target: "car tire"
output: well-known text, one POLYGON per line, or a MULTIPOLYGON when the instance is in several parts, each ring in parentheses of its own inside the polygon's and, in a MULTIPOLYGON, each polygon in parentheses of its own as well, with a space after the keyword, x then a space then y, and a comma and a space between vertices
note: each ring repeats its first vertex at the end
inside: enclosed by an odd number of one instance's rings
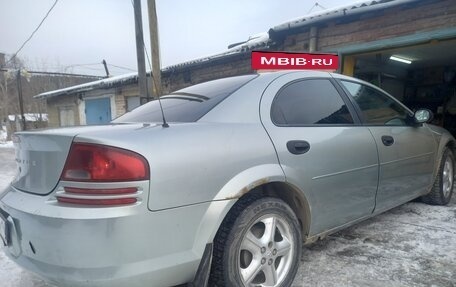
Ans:
POLYGON ((256 199, 252 198, 238 201, 229 213, 220 227, 214 240, 213 259, 209 286, 231 286, 235 287, 246 286, 270 286, 279 287, 291 286, 299 265, 302 241, 300 224, 292 209, 283 201, 277 198, 268 197, 256 199))
POLYGON ((439 168, 438 173, 433 186, 431 192, 421 198, 423 202, 428 204, 435 205, 444 205, 448 204, 451 199, 453 193, 454 181, 454 162, 455 164, 454 157, 452 151, 448 148, 446 148, 443 153, 439 168))

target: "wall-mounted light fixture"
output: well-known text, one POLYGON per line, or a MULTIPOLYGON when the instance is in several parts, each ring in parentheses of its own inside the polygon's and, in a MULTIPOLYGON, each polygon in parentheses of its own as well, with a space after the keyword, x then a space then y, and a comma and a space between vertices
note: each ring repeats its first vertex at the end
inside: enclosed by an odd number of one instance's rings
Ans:
POLYGON ((392 60, 407 64, 411 64, 412 62, 412 61, 407 59, 391 55, 389 59, 392 60))

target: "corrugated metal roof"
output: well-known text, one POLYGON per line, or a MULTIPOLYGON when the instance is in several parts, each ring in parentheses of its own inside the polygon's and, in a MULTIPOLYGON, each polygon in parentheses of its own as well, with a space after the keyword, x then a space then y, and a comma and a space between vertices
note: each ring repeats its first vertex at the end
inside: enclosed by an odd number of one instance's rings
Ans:
POLYGON ((231 48, 224 52, 219 53, 170 66, 164 68, 163 71, 171 71, 175 69, 187 67, 221 58, 226 56, 233 55, 256 49, 263 49, 268 48, 273 41, 271 35, 275 32, 279 32, 312 24, 317 22, 324 21, 347 15, 353 15, 370 11, 374 11, 412 2, 421 1, 419 0, 371 0, 369 1, 361 1, 353 2, 349 4, 326 10, 315 12, 302 17, 287 21, 270 29, 266 34, 266 32, 250 37, 248 41, 237 44, 231 48))
MULTIPOLYGON (((36 98, 47 98, 61 95, 66 94, 72 94, 77 93, 84 92, 96 89, 106 89, 118 86, 118 85, 125 84, 133 83, 138 81, 138 73, 130 73, 128 74, 122 75, 90 82, 61 89, 51 91, 42 93, 33 97, 36 98)), ((148 74, 150 75, 150 71, 148 74)))
POLYGON ((247 41, 234 44, 229 46, 230 47, 227 51, 199 58, 185 62, 163 68, 162 71, 171 71, 178 68, 190 66, 206 62, 225 57, 226 56, 233 55, 241 53, 255 49, 263 48, 267 48, 271 41, 267 32, 263 32, 249 37, 247 41))

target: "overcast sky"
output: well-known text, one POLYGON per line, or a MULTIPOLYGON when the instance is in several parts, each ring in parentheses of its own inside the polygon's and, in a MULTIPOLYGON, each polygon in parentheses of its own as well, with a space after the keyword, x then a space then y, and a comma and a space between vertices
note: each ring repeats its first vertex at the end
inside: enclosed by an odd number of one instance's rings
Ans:
MULTIPOLYGON (((50 71, 65 68, 67 72, 103 75, 104 71, 100 61, 105 58, 107 63, 136 70, 136 54, 133 9, 131 0, 59 0, 52 12, 35 35, 18 56, 25 59, 31 68, 40 70, 45 69, 50 71)), ((224 51, 229 44, 247 40, 250 35, 268 31, 272 27, 292 19, 306 15, 314 5, 316 1, 304 0, 156 0, 159 28, 161 64, 164 67, 224 51)), ((0 0, 0 53, 13 54, 34 30, 55 0, 0 0)), ((145 39, 147 48, 150 54, 148 23, 147 18, 147 1, 143 0, 142 4, 145 39)), ((353 2, 340 0, 320 0, 319 4, 327 9, 353 2)), ((131 72, 125 69, 121 69, 109 66, 111 73, 116 75, 131 72)), ((312 13, 323 9, 315 6, 312 13)))

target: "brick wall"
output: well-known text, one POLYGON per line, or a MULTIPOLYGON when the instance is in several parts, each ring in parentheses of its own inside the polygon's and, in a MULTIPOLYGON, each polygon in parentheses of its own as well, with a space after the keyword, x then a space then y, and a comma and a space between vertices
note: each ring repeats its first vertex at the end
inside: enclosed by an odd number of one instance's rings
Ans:
MULTIPOLYGON (((67 95, 63 95, 52 97, 47 99, 48 123, 49 127, 60 127, 60 108, 69 108, 73 110, 74 116, 74 121, 75 125, 81 124, 79 112, 79 108, 81 101, 78 94, 71 94, 67 95)), ((120 87, 107 89, 100 89, 87 92, 81 96, 86 99, 109 95, 114 95, 115 111, 116 117, 125 113, 127 108, 126 97, 135 96, 139 95, 138 84, 131 84, 120 87)))
POLYGON ((50 127, 60 127, 59 112, 60 108, 67 107, 73 110, 74 116, 74 121, 75 125, 79 125, 80 123, 78 105, 78 101, 79 101, 77 97, 72 95, 67 95, 63 96, 53 97, 47 99, 48 125, 50 127))
MULTIPOLYGON (((423 4, 415 3, 402 7, 394 7, 380 11, 376 11, 369 14, 363 14, 354 19, 347 19, 341 18, 324 24, 323 26, 319 27, 317 44, 320 51, 341 47, 358 43, 362 43, 391 38, 423 32, 447 28, 456 26, 456 5, 455 0, 444 0, 442 1, 423 1, 423 4)), ((298 33, 289 35, 284 39, 284 49, 290 51, 306 51, 305 47, 309 41, 308 31, 298 33)))
MULTIPOLYGON (((135 84, 131 84, 116 88, 115 96, 116 114, 118 116, 123 115, 127 110, 127 98, 130 97, 138 97, 139 95, 139 88, 137 83, 133 83, 135 84)), ((151 81, 148 81, 149 91, 151 91, 151 81)), ((151 93, 149 96, 152 97, 151 93)), ((146 97, 145 95, 142 97, 146 97)))
POLYGON ((215 79, 252 73, 255 72, 251 69, 250 62, 250 53, 229 56, 217 61, 216 60, 209 63, 201 63, 181 69, 170 71, 162 72, 162 79, 163 93, 165 94, 191 85, 215 79))

